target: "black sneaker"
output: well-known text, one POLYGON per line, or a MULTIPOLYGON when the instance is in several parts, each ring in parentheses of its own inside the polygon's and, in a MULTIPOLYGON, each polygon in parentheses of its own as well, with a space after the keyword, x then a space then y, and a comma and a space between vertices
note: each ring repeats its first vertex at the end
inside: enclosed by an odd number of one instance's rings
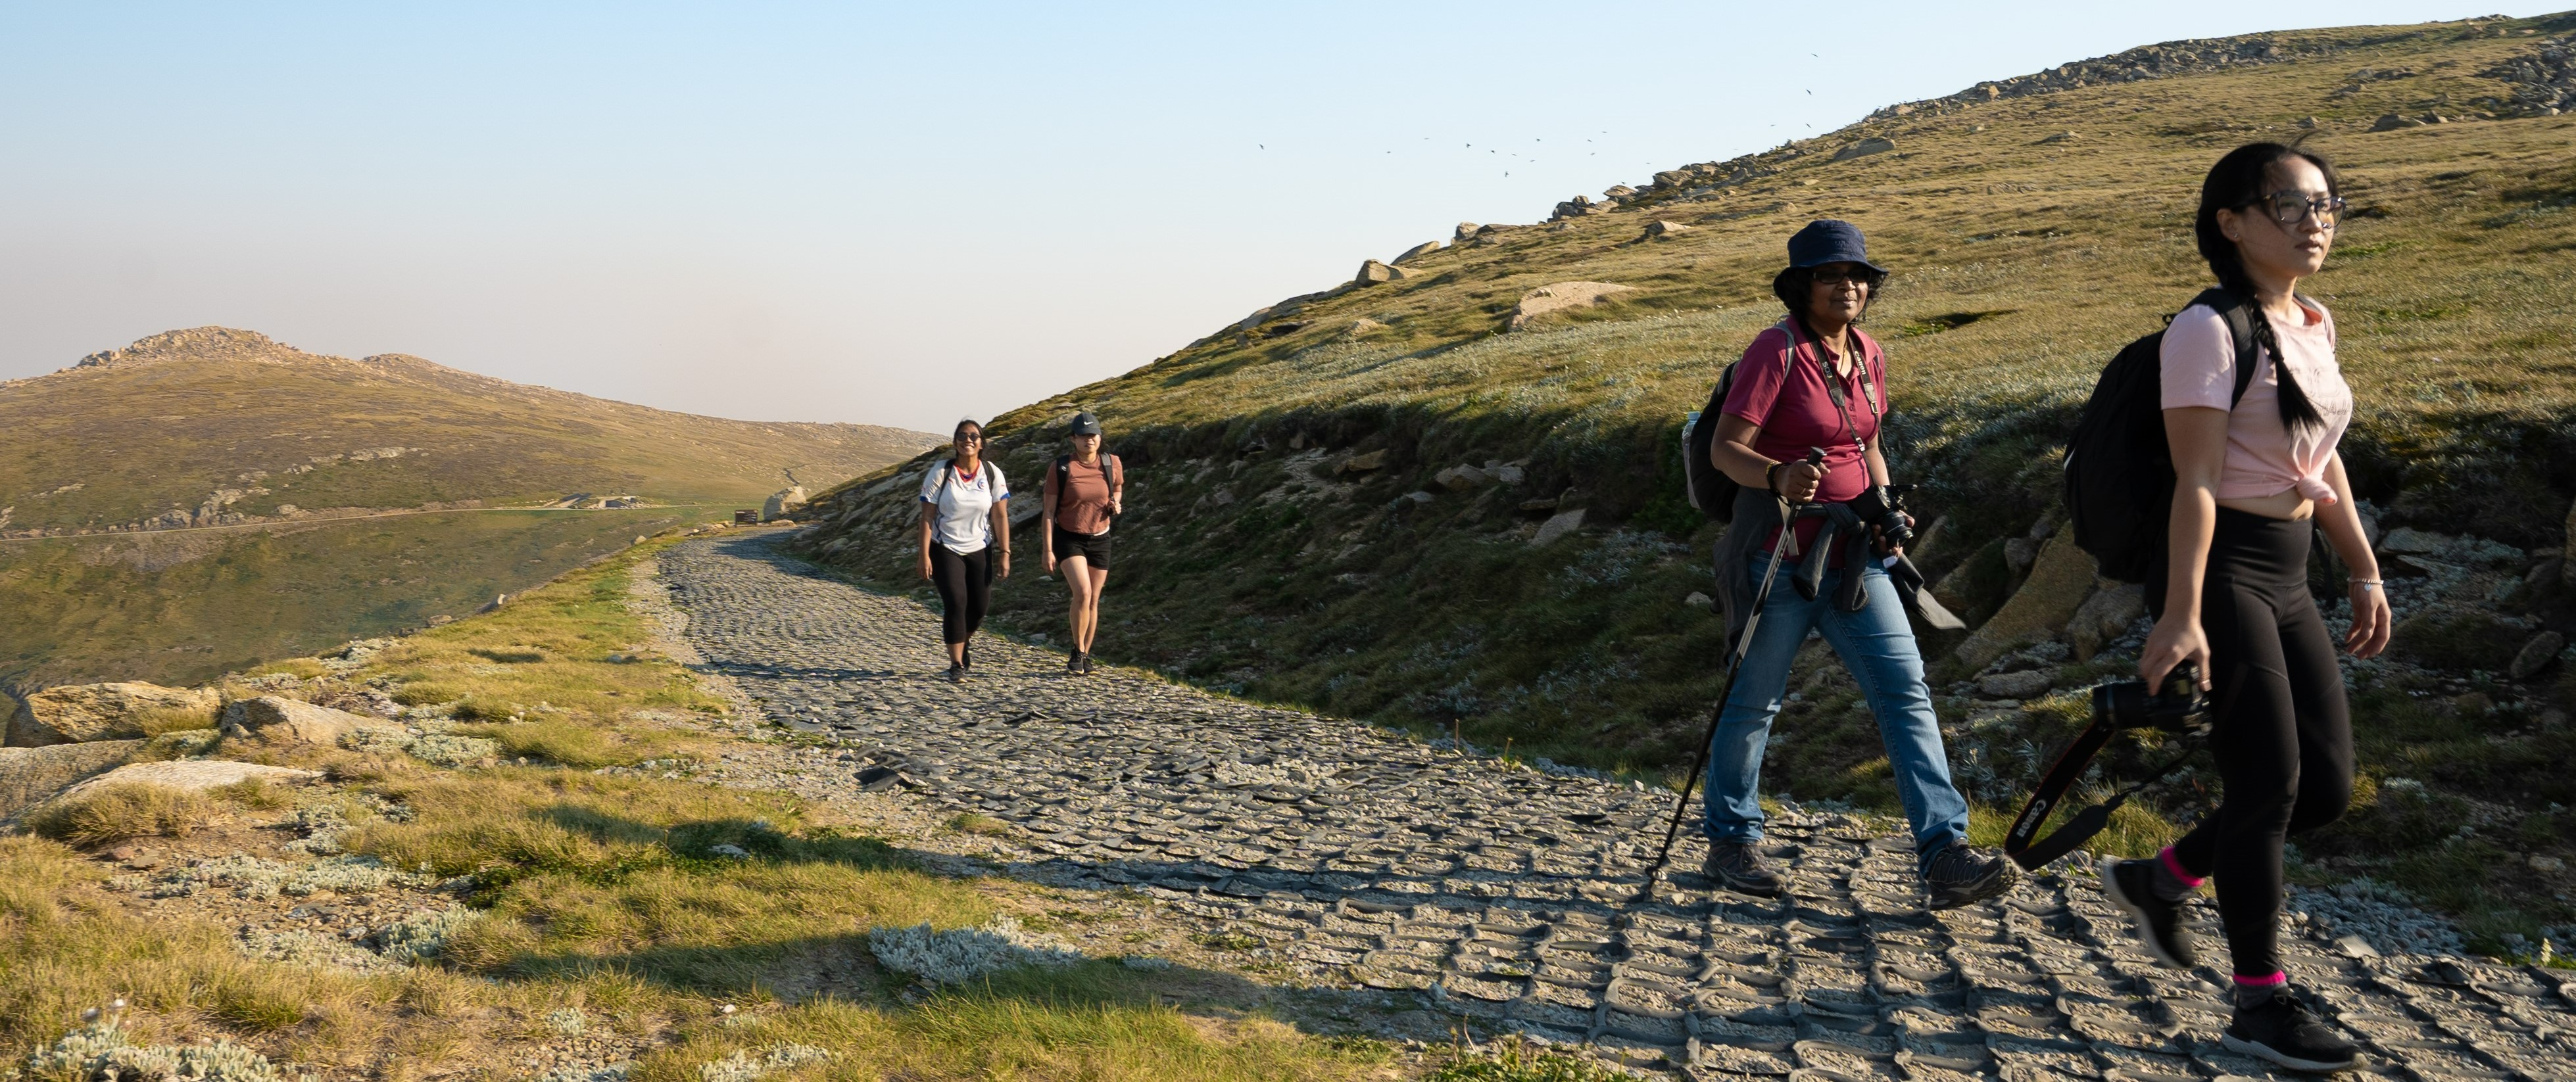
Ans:
POLYGON ((961 645, 961 660, 957 663, 961 669, 970 673, 973 669, 972 647, 971 640, 961 645))
POLYGON ((952 663, 947 672, 947 679, 953 683, 962 683, 965 675, 965 670, 962 664, 952 663))
POLYGON ((1728 890, 1760 897, 1777 897, 1783 892, 1783 880, 1761 857, 1754 842, 1712 841, 1704 870, 1706 875, 1728 890))
POLYGON ((2197 964, 2196 953, 2191 935, 2180 923, 2181 903, 2163 899, 2152 891, 2155 873, 2154 859, 2126 860, 2106 856, 2097 866, 2104 895, 2134 920, 2139 939, 2146 952, 2165 966, 2186 970, 2197 964))
POLYGON ((2262 1059, 2293 1070, 2320 1072, 2338 1071, 2356 1067, 2361 1059, 2356 1045, 2339 1037, 2331 1027, 2317 1019, 2295 995, 2284 987, 2256 1005, 2237 1007, 2221 1041, 2228 1050, 2262 1059))
POLYGON ((1956 841, 1937 853, 1921 877, 1928 895, 1927 910, 1946 910, 1990 899, 2009 890, 2017 879, 2009 862, 2000 857, 1983 854, 1963 841, 1956 841))
POLYGON ((1092 656, 1087 650, 1080 655, 1080 670, 1083 675, 1090 675, 1092 671, 1092 656))
POLYGON ((1068 655, 1067 670, 1069 674, 1080 675, 1085 671, 1084 667, 1085 655, 1079 651, 1070 651, 1068 655))

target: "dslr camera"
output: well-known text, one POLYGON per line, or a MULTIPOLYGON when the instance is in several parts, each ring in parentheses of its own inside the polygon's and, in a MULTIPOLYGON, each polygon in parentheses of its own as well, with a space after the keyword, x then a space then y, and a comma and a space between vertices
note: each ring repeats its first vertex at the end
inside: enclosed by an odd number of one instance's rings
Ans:
POLYGON ((2205 735, 2211 725, 2207 700, 2199 689, 2200 673, 2197 665, 2186 661, 2169 672, 2161 688, 2153 691, 2143 679, 2104 683, 2092 689, 2092 716, 2094 724, 2122 730, 2150 728, 2181 736, 2205 735))
POLYGON ((1878 528, 1882 541, 1882 550, 1905 547, 1913 542, 1915 534, 1904 511, 1906 499, 1915 486, 1909 485, 1870 486, 1847 504, 1864 525, 1878 528))

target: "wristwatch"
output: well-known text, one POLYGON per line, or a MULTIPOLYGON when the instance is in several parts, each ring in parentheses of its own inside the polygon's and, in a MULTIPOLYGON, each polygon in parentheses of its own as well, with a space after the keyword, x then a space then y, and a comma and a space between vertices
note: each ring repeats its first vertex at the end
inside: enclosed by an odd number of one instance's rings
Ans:
POLYGON ((1786 463, 1780 462, 1773 462, 1765 468, 1765 484, 1767 489, 1777 495, 1776 473, 1786 463))

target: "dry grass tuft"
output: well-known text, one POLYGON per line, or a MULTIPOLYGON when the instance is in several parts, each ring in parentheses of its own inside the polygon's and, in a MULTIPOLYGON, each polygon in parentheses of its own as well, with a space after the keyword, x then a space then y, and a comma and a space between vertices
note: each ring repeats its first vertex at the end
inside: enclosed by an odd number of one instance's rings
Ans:
POLYGON ((171 708, 150 708, 135 712, 131 717, 143 736, 148 737, 174 732, 213 729, 217 727, 217 710, 213 708, 198 710, 171 708))
POLYGON ((83 848, 154 835, 178 837, 192 833, 210 815, 213 805, 202 796, 164 786, 139 783, 123 783, 99 787, 79 795, 56 800, 31 813, 26 824, 37 835, 83 848))

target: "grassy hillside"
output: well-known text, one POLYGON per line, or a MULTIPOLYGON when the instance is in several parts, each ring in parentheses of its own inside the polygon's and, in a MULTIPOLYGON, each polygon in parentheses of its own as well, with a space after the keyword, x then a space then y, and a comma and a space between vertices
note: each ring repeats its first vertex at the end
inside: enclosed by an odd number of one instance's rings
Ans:
POLYGON ((0 383, 0 612, 0 685, 19 687, 109 678, 191 681, 264 658, 467 613, 497 593, 515 593, 654 528, 751 506, 795 479, 816 488, 914 454, 937 437, 874 426, 743 422, 668 412, 483 377, 397 354, 354 360, 306 353, 251 332, 204 327, 157 335, 49 375, 0 383), (515 511, 577 494, 638 497, 646 510, 515 511))
MULTIPOLYGON (((2481 535, 2554 560, 2576 478, 2576 325, 2564 301, 2576 258, 2576 117, 2550 115, 2569 87, 2560 17, 2315 31, 2156 46, 1885 110, 1843 130, 1732 161, 1694 164, 1560 208, 1550 223, 1483 228, 1399 265, 1400 277, 1292 298, 1137 370, 1009 413, 993 423, 997 452, 1024 478, 1061 447, 1061 420, 1079 408, 1101 413, 1134 476, 1099 652, 1224 687, 1389 722, 1464 729, 1470 739, 1603 766, 1685 762, 1715 688, 1717 621, 1684 598, 1708 587, 1709 528, 1680 499, 1675 431, 1725 363, 1779 313, 1767 290, 1787 236, 1812 217, 1847 217, 1868 230, 1874 256, 1897 270, 1867 324, 1890 347, 1896 413, 1888 441, 1899 479, 1923 482, 1922 518, 1946 520, 1923 558, 1973 620, 1995 612, 2015 582, 2006 540, 2049 529, 2061 441, 2102 363, 2204 284, 2188 223, 2207 165, 2243 141, 2302 138, 2340 164, 2355 209, 2326 272, 2306 287, 2337 313, 2343 363, 2362 406, 2344 453, 2385 525, 2481 535), (1508 328, 1541 287, 1572 281, 1630 287, 1508 328), (1443 485, 1446 467, 1514 463, 1518 483, 1443 485), (1539 522, 1578 510, 1580 530, 1534 546, 1539 522)), ((1792 717, 1774 784, 1800 796, 1886 802, 1870 728, 1846 697, 1792 717)), ((905 482, 864 477, 838 492, 808 550, 888 587, 912 588, 905 482)), ((1001 591, 999 623, 1026 632, 1060 628, 1061 592, 1018 578, 1001 591)), ((2559 737, 2538 737, 2501 783, 2535 808, 2576 794, 2535 766, 2559 737)), ((2484 687, 2522 726, 2556 695, 2542 682, 2484 687)), ((2570 622, 2560 603, 2517 594, 2511 618, 2553 627, 2570 622)), ((2502 665, 2459 666, 2422 694, 2458 694, 2502 665)), ((1023 532, 1021 570, 1033 579, 1036 536, 1023 532)))
POLYGON ((467 615, 501 594, 513 593, 631 543, 632 537, 708 516, 696 507, 605 511, 446 512, 239 530, 159 531, 117 536, 51 538, 0 543, 0 608, 15 616, 0 642, 0 670, 36 686, 135 676, 170 683, 194 683, 271 658, 314 653, 339 642, 467 615))
POLYGON ((442 502, 537 503, 575 492, 648 495, 658 502, 753 501, 799 480, 816 489, 919 452, 932 437, 877 426, 732 421, 654 409, 478 376, 396 353, 355 360, 311 354, 243 330, 199 328, 156 335, 52 374, 0 384, 0 498, 10 530, 93 530, 248 521, 344 507, 395 508, 442 502))

